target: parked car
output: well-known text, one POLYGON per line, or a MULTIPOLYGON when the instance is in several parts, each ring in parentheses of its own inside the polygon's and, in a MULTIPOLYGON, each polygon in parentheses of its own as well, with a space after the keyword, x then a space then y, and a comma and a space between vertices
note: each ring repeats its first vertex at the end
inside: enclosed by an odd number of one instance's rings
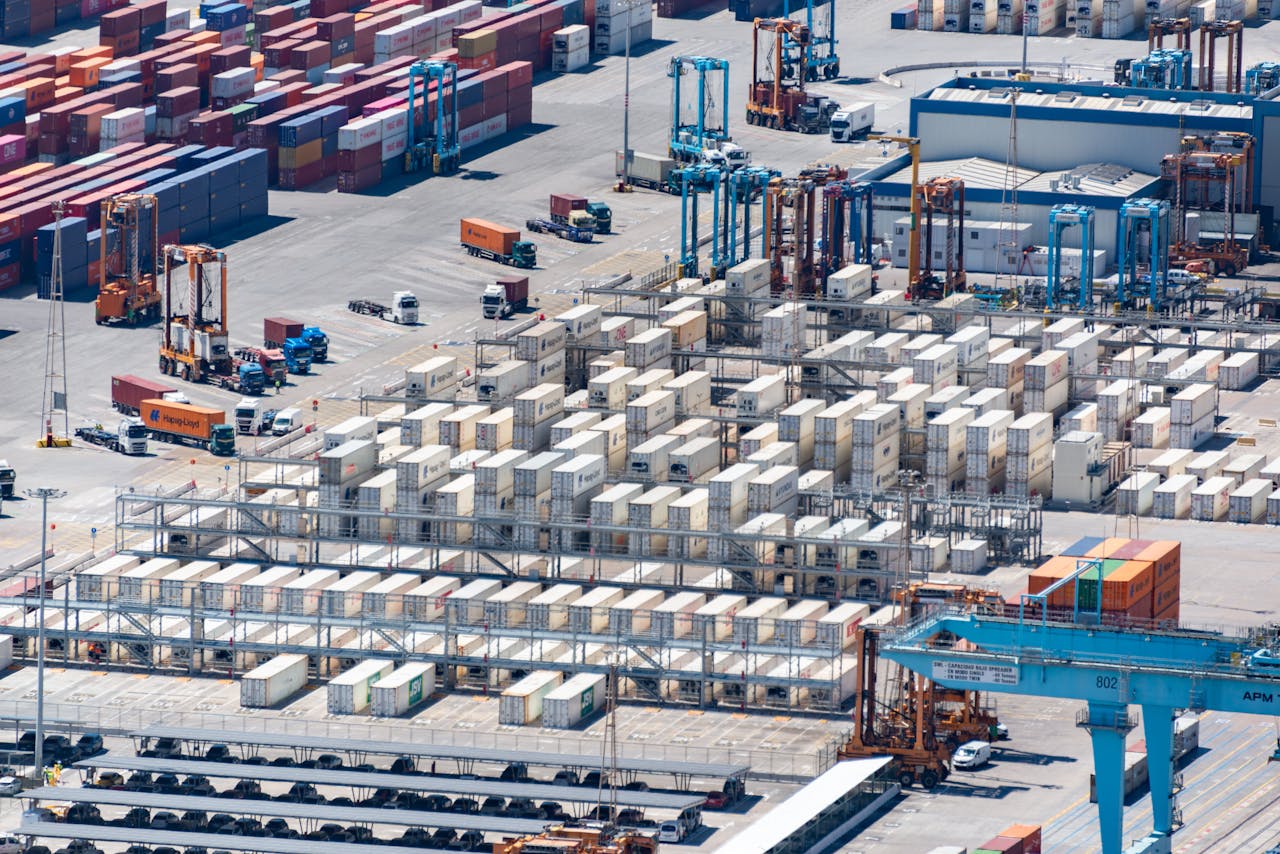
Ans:
POLYGON ((5 835, 0 837, 0 854, 21 854, 26 850, 25 845, 18 837, 5 835))
POLYGON ((485 798, 479 809, 480 813, 486 815, 498 815, 502 813, 506 805, 506 799, 499 796, 491 796, 485 798))
POLYGON ((104 747, 103 738, 100 734, 94 733, 86 733, 79 738, 75 745, 80 751, 82 756, 92 756, 103 751, 104 747))
POLYGON ((339 757, 333 754, 324 754, 316 757, 316 767, 323 770, 335 770, 343 767, 343 760, 339 757))
POLYGON ((576 773, 566 768, 556 772, 552 782, 554 785, 571 786, 578 785, 578 777, 576 773))
POLYGON ((125 779, 121 773, 112 771, 107 771, 99 774, 93 786, 97 788, 110 789, 121 789, 126 788, 125 779))
POLYGON ((728 799, 724 792, 713 790, 707 792, 704 804, 705 809, 724 809, 728 804, 728 799))
POLYGON ((209 747, 205 754, 205 761, 224 762, 232 761, 234 758, 228 745, 219 743, 209 747))
POLYGON ((952 758, 953 766, 958 769, 975 769, 986 765, 991 759, 991 745, 985 741, 975 740, 961 745, 956 751, 952 758))
POLYGON ((481 850, 485 844, 484 837, 482 833, 476 830, 466 830, 448 844, 449 850, 472 851, 481 850))
POLYGON ((402 756, 395 759, 390 766, 390 772, 396 774, 416 774, 416 765, 413 759, 407 756, 402 756))
POLYGON ((661 843, 681 843, 684 838, 684 826, 680 822, 674 821, 665 821, 660 824, 658 834, 658 841, 661 843))
POLYGON ((151 821, 151 829, 176 831, 185 829, 184 824, 180 818, 174 813, 169 811, 163 811, 153 814, 151 821))
POLYGON ((22 784, 20 779, 7 776, 0 778, 0 795, 9 796, 14 796, 22 791, 22 784))

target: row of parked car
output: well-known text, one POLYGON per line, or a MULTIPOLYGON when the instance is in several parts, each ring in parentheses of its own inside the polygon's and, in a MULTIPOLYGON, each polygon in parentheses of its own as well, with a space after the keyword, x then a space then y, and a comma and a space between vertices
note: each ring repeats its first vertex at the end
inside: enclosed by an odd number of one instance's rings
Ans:
MULTIPOLYGON (((60 763, 65 766, 85 758, 94 756, 104 751, 103 737, 96 733, 86 733, 73 743, 68 736, 56 734, 46 735, 43 740, 43 758, 46 764, 60 763)), ((18 752, 34 753, 36 742, 36 733, 33 729, 22 733, 15 746, 18 752)))
MULTIPOLYGON (((485 850, 487 846, 482 833, 475 830, 457 831, 450 828, 429 829, 417 827, 406 828, 398 838, 377 838, 370 828, 357 825, 346 827, 336 823, 327 823, 313 831, 302 833, 291 828, 286 820, 278 817, 270 819, 264 823, 253 817, 216 813, 210 817, 205 811, 194 810, 178 815, 169 811, 152 812, 142 807, 131 808, 121 819, 105 820, 97 806, 89 803, 76 803, 60 813, 43 807, 28 811, 27 817, 47 821, 61 821, 72 824, 103 825, 178 832, 189 832, 259 838, 271 838, 395 845, 464 851, 485 850)), ((124 854, 177 854, 176 849, 165 847, 153 849, 140 845, 133 845, 124 854)), ((71 850, 64 854, 77 854, 71 850)))

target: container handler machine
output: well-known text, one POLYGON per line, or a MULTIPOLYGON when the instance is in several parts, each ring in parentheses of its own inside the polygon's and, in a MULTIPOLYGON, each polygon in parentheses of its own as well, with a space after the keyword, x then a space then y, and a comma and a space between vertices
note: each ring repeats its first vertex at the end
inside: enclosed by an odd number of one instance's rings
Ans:
POLYGON ((149 194, 122 194, 106 199, 101 206, 101 253, 99 293, 95 301, 95 319, 98 324, 121 323, 132 325, 157 319, 161 311, 161 295, 157 286, 156 269, 159 252, 157 198, 149 194), (115 229, 119 235, 119 252, 111 253, 106 236, 109 229, 115 229))
POLYGON ((831 117, 840 106, 827 97, 808 94, 805 90, 804 73, 789 57, 792 52, 805 49, 811 41, 811 33, 804 24, 788 19, 756 19, 753 29, 752 81, 747 100, 746 119, 749 124, 808 133, 824 133, 829 130, 831 117))

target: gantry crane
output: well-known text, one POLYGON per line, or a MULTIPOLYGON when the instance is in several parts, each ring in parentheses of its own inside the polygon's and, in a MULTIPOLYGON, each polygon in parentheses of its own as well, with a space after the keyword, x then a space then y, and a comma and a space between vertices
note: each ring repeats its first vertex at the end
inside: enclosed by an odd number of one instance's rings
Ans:
MULTIPOLYGON (((758 202, 761 208, 760 217, 763 222, 763 201, 765 190, 771 180, 780 176, 780 171, 766 167, 748 166, 730 172, 728 176, 728 187, 729 213, 726 223, 727 233, 726 267, 732 267, 751 256, 752 209, 758 202), (739 242, 739 220, 741 232, 741 242, 739 242)), ((760 256, 764 257, 767 253, 763 229, 760 240, 760 256)))
MULTIPOLYGON (((1237 639, 1214 633, 1157 626, 1130 628, 1099 624, 1080 617, 1061 623, 1048 616, 1047 597, 1098 562, 1082 559, 1078 571, 1038 594, 1023 594, 1020 605, 1002 610, 980 604, 969 613, 935 613, 879 643, 880 656, 954 688, 1080 700, 1088 703, 1075 722, 1092 737, 1102 854, 1120 854, 1123 844, 1125 735, 1139 724, 1129 705, 1142 706, 1154 831, 1130 851, 1169 852, 1175 823, 1173 788, 1173 724, 1176 709, 1277 715, 1276 697, 1280 692, 1280 642, 1275 625, 1237 639)), ((1076 612, 1087 611, 1077 600, 1076 612)))
POLYGON ((1165 36, 1173 35, 1175 39, 1174 48, 1189 50, 1191 46, 1191 23, 1189 18, 1169 18, 1155 17, 1148 24, 1148 47, 1149 53, 1159 49, 1163 49, 1165 36))
POLYGON ((713 213, 712 240, 710 260, 712 277, 725 266, 722 254, 720 217, 722 204, 721 194, 725 179, 725 171, 721 167, 708 164, 696 164, 672 171, 671 180, 681 188, 682 211, 681 230, 681 252, 680 261, 683 277, 695 277, 699 275, 698 236, 699 218, 699 193, 711 193, 711 205, 713 213))
POLYGON ((1280 86, 1280 62, 1264 61, 1252 66, 1246 70, 1244 90, 1245 94, 1258 95, 1280 86))
POLYGON ((1230 93, 1240 93, 1243 86, 1243 23, 1239 21, 1216 21, 1206 21, 1201 25, 1199 43, 1200 74, 1199 87, 1200 91, 1215 91, 1216 45, 1219 38, 1227 39, 1226 56, 1226 64, 1227 68, 1224 91, 1230 93))
POLYGON ((794 130, 806 133, 819 133, 829 129, 831 116, 838 108, 838 104, 822 96, 811 96, 806 93, 804 76, 798 63, 788 61, 790 55, 810 44, 811 34, 809 28, 798 22, 786 19, 755 19, 753 26, 753 47, 752 78, 746 106, 747 123, 785 130, 794 130))
POLYGON ((147 194, 121 194, 108 199, 101 204, 101 252, 99 293, 95 301, 95 319, 98 324, 121 322, 131 325, 155 319, 161 312, 161 295, 157 286, 156 269, 159 260, 158 211, 156 196, 147 194), (119 252, 111 252, 106 236, 111 228, 118 234, 119 252))
POLYGON ((920 139, 913 137, 874 135, 867 138, 870 142, 879 142, 883 145, 894 143, 905 146, 908 151, 911 165, 910 210, 910 226, 908 236, 908 282, 914 282, 919 275, 920 263, 920 247, 919 236, 921 205, 919 196, 916 191, 919 185, 920 139))
POLYGON ((1049 216, 1048 265, 1046 284, 1046 308, 1052 311, 1069 304, 1070 290, 1066 287, 1067 277, 1063 274, 1062 257, 1064 232, 1075 227, 1080 229, 1081 264, 1075 291, 1075 305, 1081 312, 1092 309, 1093 255, 1095 235, 1095 210, 1092 206, 1061 204, 1051 208, 1049 216))
POLYGON ((1171 263, 1179 264, 1202 259, 1213 260, 1216 271, 1231 276, 1248 265, 1248 249, 1236 239, 1236 214, 1252 209, 1252 137, 1246 134, 1227 137, 1220 134, 1203 142, 1194 136, 1183 140, 1183 152, 1164 156, 1161 165, 1161 175, 1174 183, 1173 213, 1174 219, 1170 244, 1171 263), (1221 212, 1223 239, 1209 247, 1187 237, 1186 214, 1193 210, 1221 212))
POLYGON ((822 240, 819 264, 824 288, 830 275, 850 263, 872 264, 873 216, 873 186, 869 183, 842 179, 827 184, 823 189, 822 240), (851 248, 846 254, 846 244, 851 248))
POLYGON ((944 298, 954 292, 965 290, 967 280, 964 267, 964 183, 962 179, 951 177, 936 177, 915 188, 913 194, 917 197, 924 214, 925 244, 922 265, 919 274, 910 281, 908 295, 911 300, 944 298), (935 215, 944 219, 943 269, 940 275, 935 273, 933 265, 933 227, 935 215))
POLYGON ((765 189, 764 214, 764 245, 766 254, 771 260, 772 291, 776 295, 788 290, 796 296, 815 294, 819 269, 815 255, 818 232, 818 191, 830 182, 845 178, 845 171, 835 167, 823 166, 803 171, 795 178, 774 178, 765 189))
POLYGON ((700 56, 674 56, 670 61, 667 74, 672 80, 672 116, 669 155, 678 162, 698 162, 704 150, 717 148, 721 143, 729 141, 727 108, 728 98, 729 64, 727 60, 700 56), (686 77, 697 76, 696 86, 686 77))
POLYGON ((226 253, 204 245, 168 245, 164 252, 164 322, 159 367, 161 374, 175 375, 192 382, 202 382, 211 377, 230 376, 234 360, 228 346, 226 253), (185 288, 175 282, 174 272, 178 264, 185 264, 188 276, 185 288))
POLYGON ((813 82, 820 78, 833 79, 840 75, 840 61, 835 49, 837 42, 835 35, 835 0, 784 0, 783 16, 787 18, 803 13, 803 22, 811 35, 808 43, 803 45, 786 45, 787 52, 798 65, 798 71, 806 81, 813 82))
POLYGON ((450 174, 456 171, 460 163, 457 86, 457 64, 448 61, 420 60, 409 66, 408 133, 405 161, 406 171, 413 172, 429 169, 435 174, 450 174), (421 113, 417 110, 416 80, 421 82, 421 113), (432 121, 431 92, 434 83, 434 121, 432 121))
POLYGON ((1166 200, 1137 199, 1126 201, 1121 207, 1119 229, 1120 238, 1117 253, 1118 275, 1115 303, 1124 308, 1135 308, 1141 295, 1140 284, 1145 274, 1148 286, 1147 298, 1149 309, 1159 311, 1164 305, 1169 265, 1170 231, 1170 206, 1166 200), (1142 251, 1144 242, 1148 253, 1144 260, 1142 251))
POLYGON ((1146 57, 1131 63, 1129 84, 1136 88, 1153 89, 1188 90, 1193 88, 1194 80, 1191 50, 1185 49, 1161 49, 1157 48, 1146 57))

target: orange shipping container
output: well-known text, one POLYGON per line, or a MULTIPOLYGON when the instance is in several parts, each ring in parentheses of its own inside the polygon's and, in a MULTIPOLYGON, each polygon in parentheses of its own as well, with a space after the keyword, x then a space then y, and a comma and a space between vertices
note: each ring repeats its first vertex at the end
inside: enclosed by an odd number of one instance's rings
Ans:
POLYGON ((520 240, 521 234, 519 230, 501 226, 478 218, 463 218, 461 222, 461 244, 477 247, 502 255, 511 255, 515 241, 520 240))
POLYGON ((17 90, 22 90, 24 97, 28 114, 35 112, 53 103, 56 86, 55 79, 48 77, 40 77, 28 80, 13 87, 10 91, 16 94, 17 90))
POLYGON ((1109 611, 1129 611, 1134 603, 1150 595, 1154 589, 1154 568, 1150 562, 1130 560, 1104 578, 1103 585, 1103 609, 1109 611))
POLYGON ((1110 558, 1115 556, 1115 553, 1129 542, 1129 538, 1119 538, 1114 537, 1105 539, 1100 543, 1092 548, 1087 553, 1088 557, 1110 558))
POLYGON ((1041 854, 1041 825, 1019 825, 1011 826, 1000 832, 999 836, 1023 840, 1023 854, 1041 854))
POLYGON ((187 404, 169 402, 158 399, 148 399, 142 401, 139 408, 139 415, 147 428, 192 438, 209 439, 212 426, 225 423, 225 411, 187 404))
POLYGON ((1163 611, 1155 614, 1153 619, 1163 622, 1170 622, 1177 624, 1180 620, 1180 604, 1175 602, 1163 611))
POLYGON ((1156 615, 1171 605, 1177 605, 1180 601, 1180 581, 1179 577, 1173 577, 1154 589, 1152 610, 1156 615))
POLYGON ((70 66, 90 59, 105 59, 108 63, 115 57, 112 48, 106 45, 99 45, 97 46, 87 47, 71 54, 70 66))
POLYGON ((81 61, 71 66, 69 72, 69 82, 74 86, 89 88, 98 85, 100 68, 110 64, 110 60, 101 58, 94 58, 81 61))
POLYGON ((1155 582, 1158 587, 1169 578, 1179 575, 1180 565, 1180 541, 1162 541, 1153 543, 1136 556, 1137 559, 1151 562, 1155 567, 1155 582))
POLYGON ((192 33, 185 37, 182 41, 197 45, 203 45, 207 44, 216 45, 220 50, 222 34, 216 31, 203 31, 196 33, 192 33))

